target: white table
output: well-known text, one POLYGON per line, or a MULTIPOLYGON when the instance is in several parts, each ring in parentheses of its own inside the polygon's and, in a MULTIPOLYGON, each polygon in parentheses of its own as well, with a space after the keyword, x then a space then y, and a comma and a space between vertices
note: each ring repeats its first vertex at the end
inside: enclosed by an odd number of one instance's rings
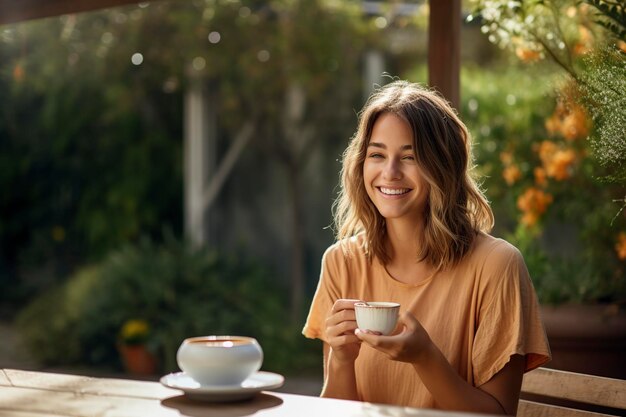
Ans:
POLYGON ((123 417, 145 416, 150 417, 174 416, 221 417, 271 417, 332 416, 351 417, 361 416, 372 417, 465 417, 486 415, 410 408, 360 402, 272 392, 261 392, 249 401, 230 403, 210 403, 190 400, 180 391, 167 388, 156 382, 130 380, 27 371, 3 368, 0 372, 0 416, 5 417, 80 417, 84 416, 123 417))

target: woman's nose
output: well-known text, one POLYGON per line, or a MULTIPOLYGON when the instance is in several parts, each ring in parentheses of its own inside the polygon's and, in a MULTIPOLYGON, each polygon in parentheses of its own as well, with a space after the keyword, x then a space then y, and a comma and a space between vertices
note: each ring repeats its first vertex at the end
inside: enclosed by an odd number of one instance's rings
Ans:
POLYGON ((388 180, 395 180, 401 178, 401 171, 399 166, 399 162, 394 158, 389 158, 386 162, 385 166, 383 168, 383 179, 388 180))

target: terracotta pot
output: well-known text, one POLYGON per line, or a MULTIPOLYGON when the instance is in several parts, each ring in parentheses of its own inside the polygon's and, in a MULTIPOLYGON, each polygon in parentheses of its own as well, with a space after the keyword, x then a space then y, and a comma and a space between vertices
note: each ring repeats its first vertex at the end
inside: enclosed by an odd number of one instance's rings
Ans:
POLYGON ((157 362, 154 354, 147 349, 145 345, 120 345, 119 348, 125 370, 130 374, 139 375, 152 375, 156 374, 157 362))
POLYGON ((542 306, 542 313, 553 357, 552 361, 545 366, 551 368, 604 376, 622 379, 626 379, 626 311, 615 305, 564 305, 560 306, 542 306))

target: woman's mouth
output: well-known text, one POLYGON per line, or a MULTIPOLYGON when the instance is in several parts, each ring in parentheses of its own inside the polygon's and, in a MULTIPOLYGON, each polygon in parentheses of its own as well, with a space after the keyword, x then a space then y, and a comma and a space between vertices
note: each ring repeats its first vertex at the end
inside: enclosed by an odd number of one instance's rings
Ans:
POLYGON ((391 196, 402 195, 407 193, 412 189, 406 188, 393 188, 381 187, 377 187, 383 194, 391 196))

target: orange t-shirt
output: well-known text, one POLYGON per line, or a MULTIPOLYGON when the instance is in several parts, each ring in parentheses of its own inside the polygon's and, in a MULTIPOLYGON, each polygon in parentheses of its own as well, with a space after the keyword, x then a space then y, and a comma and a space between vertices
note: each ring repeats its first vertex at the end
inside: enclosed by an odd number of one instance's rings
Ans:
MULTIPOLYGON (((370 301, 388 301, 401 303, 401 312, 408 310, 417 318, 435 344, 462 378, 474 386, 481 386, 506 365, 513 354, 526 355, 526 372, 550 361, 550 351, 540 315, 539 305, 526 267, 520 252, 506 241, 479 233, 470 252, 454 267, 438 271, 415 286, 394 280, 378 259, 367 260, 363 247, 363 234, 349 239, 332 245, 323 256, 320 279, 303 332, 306 337, 326 340, 324 322, 336 300, 342 298, 370 301)), ((355 364, 357 391, 362 401, 428 408, 436 408, 435 401, 410 364, 394 361, 364 343, 355 364)))

